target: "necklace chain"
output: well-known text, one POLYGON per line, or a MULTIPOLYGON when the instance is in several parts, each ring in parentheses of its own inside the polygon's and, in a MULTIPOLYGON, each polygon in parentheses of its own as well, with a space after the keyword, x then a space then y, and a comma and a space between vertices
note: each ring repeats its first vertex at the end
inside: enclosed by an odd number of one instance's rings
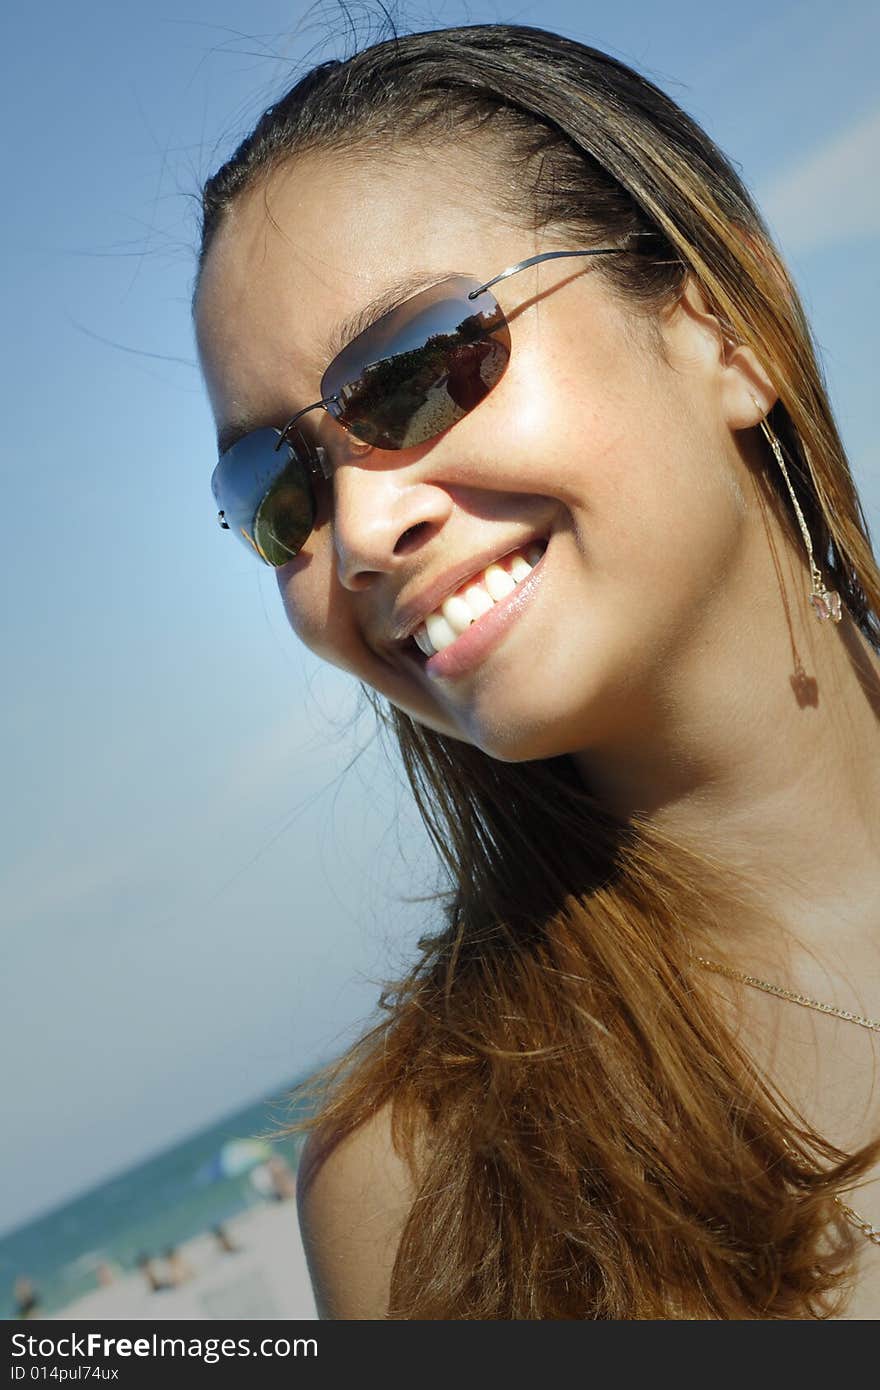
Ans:
POLYGON ((880 1245, 880 1230, 864 1219, 850 1206, 843 1202, 840 1196, 835 1195, 834 1200, 841 1208, 851 1223, 857 1227, 867 1239, 876 1245, 880 1245))
POLYGON ((726 965, 711 961, 701 956, 696 956, 699 963, 710 970, 753 986, 773 995, 788 999, 803 1006, 843 1019, 880 1033, 880 1021, 875 1021, 854 1013, 814 999, 799 993, 787 990, 780 986, 757 978, 749 974, 737 971, 726 965))
MULTIPOLYGON (((840 1018, 871 1030, 880 1033, 880 1022, 865 1017, 784 988, 698 955, 696 960, 707 969, 803 1006, 840 1018)), ((833 1199, 850 1221, 872 1243, 880 1245, 880 1230, 862 1217, 837 1194, 833 1199)))

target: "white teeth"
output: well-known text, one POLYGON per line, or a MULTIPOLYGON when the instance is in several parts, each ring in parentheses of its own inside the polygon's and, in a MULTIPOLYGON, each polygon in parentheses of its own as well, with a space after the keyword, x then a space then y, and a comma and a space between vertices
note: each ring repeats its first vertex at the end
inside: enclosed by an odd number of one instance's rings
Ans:
POLYGON ((464 599, 471 611, 474 618, 480 617, 494 606, 494 601, 483 586, 479 583, 472 583, 464 592, 464 599))
POLYGON ((464 598, 456 595, 446 599, 441 606, 441 613, 457 636, 466 630, 474 620, 474 616, 469 605, 464 598))
POLYGON ((426 625, 422 624, 413 635, 413 637, 420 651, 427 657, 434 655, 437 649, 433 645, 427 633, 426 625))
POLYGON ((493 600, 497 601, 507 596, 516 586, 516 582, 511 575, 498 564, 493 563, 486 568, 483 578, 484 585, 493 600))
POLYGON ((495 602, 507 596, 529 574, 544 552, 544 546, 534 543, 506 558, 507 568, 493 561, 478 579, 471 582, 466 589, 447 598, 438 610, 430 614, 413 635, 417 645, 424 655, 429 657, 451 645, 473 622, 494 606, 495 602))
POLYGON ((435 612, 428 615, 425 624, 428 638, 435 651, 440 651, 453 642, 458 634, 451 626, 442 613, 435 612))

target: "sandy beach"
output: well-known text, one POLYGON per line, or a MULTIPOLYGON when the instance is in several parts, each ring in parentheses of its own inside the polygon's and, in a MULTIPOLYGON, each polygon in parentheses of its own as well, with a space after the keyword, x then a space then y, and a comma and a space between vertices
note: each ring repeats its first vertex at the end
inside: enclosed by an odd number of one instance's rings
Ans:
MULTIPOLYGON (((317 1319, 316 1311, 299 1229, 295 1199, 288 1199, 252 1208, 223 1224, 237 1250, 226 1253, 210 1232, 179 1245, 178 1274, 188 1276, 171 1288, 152 1291, 142 1271, 127 1272, 49 1316, 56 1320, 140 1320, 191 1319, 200 1320, 317 1319)), ((161 1260, 155 1261, 158 1275, 168 1274, 161 1260)))

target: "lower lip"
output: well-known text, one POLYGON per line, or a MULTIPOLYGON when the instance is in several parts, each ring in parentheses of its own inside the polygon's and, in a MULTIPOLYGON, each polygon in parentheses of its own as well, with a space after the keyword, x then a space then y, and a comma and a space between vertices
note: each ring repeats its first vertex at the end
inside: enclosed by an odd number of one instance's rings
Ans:
POLYGON ((474 669, 501 639, 532 599, 542 583, 544 562, 547 552, 546 547, 544 553, 526 578, 519 582, 514 590, 502 600, 496 602, 491 609, 475 621, 448 647, 430 657, 421 665, 421 669, 433 679, 454 679, 474 669))

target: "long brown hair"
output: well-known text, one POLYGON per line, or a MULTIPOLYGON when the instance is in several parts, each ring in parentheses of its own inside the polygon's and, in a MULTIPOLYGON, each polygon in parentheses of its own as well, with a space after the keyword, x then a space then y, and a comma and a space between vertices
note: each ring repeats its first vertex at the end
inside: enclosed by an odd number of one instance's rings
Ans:
MULTIPOLYGON (((880 1155, 880 1140, 849 1156, 821 1137, 757 1070, 692 957, 711 940, 712 923, 745 893, 733 871, 673 839, 646 815, 617 821, 589 790, 568 756, 508 764, 423 726, 365 688, 384 736, 394 739, 446 878, 441 929, 420 941, 416 964, 382 992, 379 1021, 349 1050, 292 1095, 321 1102, 314 1114, 288 1127, 333 1145, 390 1102, 395 1143, 417 1177, 418 1194, 402 1236, 392 1276, 389 1318, 461 1319, 825 1317, 839 1310, 855 1239, 832 1200, 880 1155)), ((230 160, 204 185, 201 263, 229 205, 241 193, 306 151, 391 154, 421 141, 472 141, 493 170, 492 197, 521 225, 575 234, 581 246, 639 234, 657 254, 603 258, 598 271, 615 294, 647 317, 680 294, 686 272, 695 276, 729 335, 753 347, 779 394, 769 419, 790 459, 790 475, 823 572, 870 643, 880 651, 880 574, 800 301, 760 214, 728 160, 691 118, 651 82, 606 54, 540 29, 499 23, 399 36, 313 69, 266 112, 230 160)), ((780 470, 767 469, 777 511, 799 535, 780 470)))

